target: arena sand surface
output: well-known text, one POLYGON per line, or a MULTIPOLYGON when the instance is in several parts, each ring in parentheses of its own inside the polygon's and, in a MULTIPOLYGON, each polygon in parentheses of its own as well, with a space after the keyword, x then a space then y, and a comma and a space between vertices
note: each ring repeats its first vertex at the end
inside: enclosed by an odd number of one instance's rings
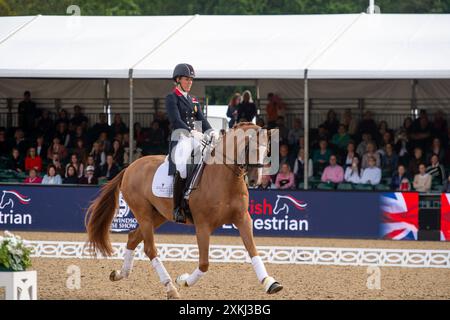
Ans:
MULTIPOLYGON (((268 296, 257 282, 253 269, 250 264, 239 264, 211 263, 209 271, 196 286, 180 290, 182 299, 198 299, 233 300, 249 299, 253 300, 276 299, 421 299, 450 299, 450 269, 381 267, 381 289, 368 289, 366 284, 368 275, 366 267, 341 266, 286 265, 266 264, 268 272, 284 285, 284 290, 275 295, 268 296)), ((148 261, 135 261, 133 272, 129 279, 113 282, 109 280, 110 271, 121 268, 121 260, 113 260, 99 259, 95 260, 40 258, 33 258, 33 269, 38 271, 38 299, 165 299, 165 291, 148 261), (81 271, 81 288, 77 290, 68 290, 66 283, 69 276, 67 270, 70 265, 77 265, 81 271)), ((262 246, 306 246, 329 247, 413 249, 425 249, 448 250, 450 245, 444 242, 394 241, 367 240, 289 238, 256 237, 256 244, 262 246)), ((86 241, 86 234, 70 233, 52 233, 16 232, 27 240, 86 241)), ((181 273, 192 272, 198 264, 191 262, 164 262, 165 266, 173 279, 181 273)), ((196 244, 196 239, 193 235, 156 235, 156 243, 196 244)), ((239 237, 212 236, 211 244, 225 244, 242 245, 239 237)), ((112 242, 126 242, 126 234, 111 234, 112 242)))

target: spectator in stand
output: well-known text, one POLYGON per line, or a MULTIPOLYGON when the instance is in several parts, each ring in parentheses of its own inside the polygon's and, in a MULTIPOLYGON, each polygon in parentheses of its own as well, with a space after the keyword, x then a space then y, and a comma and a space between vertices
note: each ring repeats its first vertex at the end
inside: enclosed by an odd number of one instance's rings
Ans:
POLYGON ((361 179, 361 183, 363 184, 367 184, 376 185, 380 183, 381 179, 381 169, 377 166, 376 165, 376 158, 372 156, 368 158, 368 162, 369 166, 365 169, 363 171, 361 179))
POLYGON ((99 137, 101 132, 107 132, 109 137, 109 134, 111 129, 107 122, 107 117, 105 113, 99 113, 99 119, 97 123, 95 123, 88 133, 88 136, 90 140, 90 143, 92 143, 97 140, 98 140, 99 137))
POLYGON ((399 157, 399 162, 405 165, 408 165, 411 151, 411 148, 409 140, 410 131, 411 131, 412 120, 410 117, 406 117, 403 123, 403 126, 399 128, 396 133, 394 142, 396 151, 399 157))
POLYGON ((314 134, 313 131, 310 138, 311 143, 310 144, 313 150, 314 149, 319 149, 320 141, 322 140, 326 140, 328 143, 328 138, 327 131, 324 125, 320 124, 318 128, 317 134, 314 134))
POLYGON ((401 183, 398 189, 398 191, 402 192, 411 191, 411 184, 409 179, 407 178, 403 178, 401 181, 401 183))
POLYGON ((37 110, 36 103, 31 100, 31 95, 30 91, 24 91, 24 100, 19 103, 18 108, 18 124, 20 128, 24 128, 27 132, 31 132, 35 128, 35 124, 34 122, 37 116, 37 110))
POLYGON ((68 129, 66 122, 59 122, 57 126, 57 130, 55 136, 58 137, 61 143, 66 149, 70 146, 71 142, 71 136, 68 129))
POLYGON ((293 126, 293 128, 289 129, 288 134, 288 144, 290 147, 294 147, 298 142, 300 138, 304 136, 304 131, 302 127, 302 124, 300 119, 296 118, 294 121, 293 126))
POLYGON ((71 136, 70 141, 71 139, 70 147, 73 148, 77 148, 77 140, 79 139, 83 140, 83 145, 86 145, 88 141, 87 134, 86 136, 85 130, 83 126, 79 125, 80 126, 76 126, 74 131, 71 134, 71 136))
POLYGON ((347 109, 344 113, 343 118, 342 124, 343 124, 346 126, 348 134, 349 134, 352 139, 354 138, 357 132, 357 123, 355 119, 354 120, 351 111, 351 109, 347 109))
POLYGON ((376 147, 375 142, 372 141, 367 144, 367 150, 365 154, 363 155, 362 160, 362 168, 365 169, 369 166, 368 159, 372 157, 376 159, 376 166, 380 168, 381 166, 381 160, 380 155, 377 151, 376 153, 376 147))
POLYGON ((84 167, 83 162, 80 161, 77 154, 75 153, 74 152, 71 156, 70 161, 66 166, 65 175, 67 178, 68 174, 68 170, 70 166, 73 166, 78 175, 78 178, 81 178, 83 175, 84 171, 84 167))
MULTIPOLYGON (((363 115, 363 118, 360 122, 358 126, 357 134, 358 138, 362 137, 364 133, 369 133, 370 135, 369 141, 370 140, 376 137, 378 132, 378 129, 376 124, 372 117, 372 113, 370 111, 366 111, 363 115)), ((361 150, 357 149, 358 154, 362 155, 365 151, 364 152, 360 152, 360 151, 361 150)))
POLYGON ((108 181, 113 179, 119 172, 120 170, 117 165, 114 161, 112 154, 108 154, 106 158, 106 162, 100 169, 100 178, 106 178, 108 181))
POLYGON ((72 165, 69 164, 67 168, 67 171, 64 179, 63 180, 63 184, 78 184, 79 182, 79 180, 76 168, 72 165))
POLYGON ((280 167, 281 169, 281 165, 285 163, 289 165, 290 168, 292 168, 294 164, 295 159, 291 156, 288 145, 284 144, 281 144, 279 150, 279 161, 280 167))
POLYGON ((47 157, 48 146, 45 142, 44 137, 43 135, 38 135, 36 139, 36 141, 34 145, 35 147, 36 152, 36 156, 39 156, 43 161, 48 158, 47 157))
POLYGON ((25 178, 24 183, 29 184, 41 184, 42 182, 42 178, 37 175, 37 171, 33 168, 29 170, 29 174, 27 178, 25 178))
POLYGON ((260 126, 261 128, 265 128, 265 129, 267 128, 265 124, 264 119, 261 117, 257 116, 256 119, 256 125, 260 126))
POLYGON ((27 156, 25 159, 25 170, 28 171, 32 169, 34 169, 38 171, 42 171, 42 159, 38 156, 36 154, 36 150, 34 147, 30 147, 28 151, 27 156))
POLYGON ((345 169, 344 180, 347 182, 355 184, 359 184, 361 182, 362 174, 361 163, 358 156, 356 155, 352 158, 352 162, 350 166, 349 166, 345 169))
POLYGON ((350 140, 350 137, 347 132, 345 125, 341 124, 340 124, 338 128, 338 132, 332 136, 331 144, 336 148, 337 153, 341 156, 344 154, 348 144, 350 140))
POLYGON ((54 159, 53 158, 53 154, 56 153, 58 154, 60 160, 63 161, 67 156, 67 150, 60 142, 59 136, 58 138, 57 136, 53 138, 53 142, 48 149, 47 154, 47 158, 50 160, 54 159))
POLYGON ((410 136, 412 147, 419 147, 423 150, 426 150, 431 143, 432 131, 432 127, 429 122, 428 117, 425 110, 421 110, 420 113, 419 118, 414 121, 412 126, 412 130, 410 136))
POLYGON ((108 137, 108 133, 106 132, 101 132, 98 141, 102 147, 102 149, 105 153, 109 153, 111 150, 111 142, 108 137))
POLYGON ((267 96, 268 103, 266 107, 267 123, 267 125, 268 129, 272 129, 276 127, 276 123, 279 116, 283 116, 284 118, 286 108, 285 104, 280 97, 270 92, 267 96))
POLYGON ((86 171, 86 175, 79 180, 80 185, 81 184, 92 185, 96 185, 98 184, 98 180, 95 176, 94 174, 95 170, 94 166, 90 165, 92 166, 87 166, 86 171))
POLYGON ((97 141, 93 143, 92 149, 89 155, 93 156, 95 162, 95 166, 98 167, 100 167, 105 164, 106 160, 106 155, 100 142, 98 141, 97 141))
POLYGON ((408 172, 413 176, 417 174, 419 171, 419 165, 423 163, 424 165, 425 163, 425 161, 422 149, 420 147, 416 147, 414 150, 414 158, 412 158, 409 162, 408 168, 408 172))
POLYGON ((388 131, 383 134, 382 138, 379 143, 379 151, 381 156, 383 156, 384 149, 387 144, 393 144, 392 135, 390 131, 388 131))
POLYGON ((38 120, 37 125, 37 131, 45 137, 45 140, 50 140, 54 135, 54 123, 52 119, 50 118, 50 114, 49 110, 44 109, 46 110, 43 110, 41 116, 38 120))
POLYGON ((134 124, 134 139, 136 140, 137 146, 138 147, 143 148, 145 145, 149 140, 148 132, 142 129, 142 128, 141 124, 138 122, 135 123, 134 124))
POLYGON ((321 177, 321 181, 325 183, 336 183, 334 184, 341 183, 344 179, 344 172, 343 168, 339 165, 337 163, 337 158, 335 155, 331 155, 329 160, 329 164, 330 165, 325 168, 321 177))
POLYGON ((431 148, 430 151, 427 156, 427 162, 430 162, 433 155, 437 155, 440 163, 445 163, 445 154, 446 152, 444 148, 442 147, 441 142, 439 138, 434 138, 432 142, 431 148))
POLYGON ((85 163, 87 159, 88 154, 84 143, 85 143, 83 139, 79 138, 76 141, 75 148, 73 149, 73 153, 76 154, 80 162, 85 163))
POLYGON ((51 164, 55 167, 56 173, 60 175, 60 176, 64 176, 65 172, 65 169, 60 158, 58 153, 54 153, 53 155, 51 164))
POLYGON ((169 128, 170 124, 169 120, 167 118, 167 114, 163 111, 157 111, 155 115, 155 116, 154 120, 158 122, 159 123, 159 127, 164 131, 164 134, 166 141, 170 140, 169 134, 170 130, 169 128))
POLYGON ((431 161, 430 165, 426 168, 426 173, 431 175, 432 179, 432 183, 434 183, 438 185, 444 185, 446 179, 446 175, 444 167, 439 161, 439 156, 435 154, 431 156, 431 161))
POLYGON ((231 128, 237 123, 238 117, 238 105, 239 105, 241 101, 241 97, 240 93, 235 93, 231 99, 228 105, 227 112, 226 114, 229 119, 230 117, 229 124, 229 128, 231 128))
POLYGON ((124 134, 122 133, 128 132, 128 128, 123 121, 121 115, 117 113, 114 116, 114 120, 112 125, 111 126, 112 135, 114 136, 118 133, 124 134))
POLYGON ((426 168, 425 164, 421 163, 419 166, 419 173, 414 176, 413 186, 416 191, 421 192, 429 192, 431 188, 432 181, 431 174, 430 176, 427 172, 426 174, 426 168))
POLYGON ((355 149, 356 147, 354 141, 349 141, 348 145, 347 146, 347 151, 343 161, 341 162, 344 164, 344 168, 346 168, 350 166, 352 166, 354 157, 358 157, 358 161, 359 160, 359 156, 356 152, 355 149))
POLYGON ((339 123, 337 116, 334 110, 330 109, 327 114, 327 117, 325 121, 325 122, 321 124, 325 127, 327 136, 327 140, 331 139, 338 131, 339 123))
POLYGON ((42 180, 42 184, 46 184, 53 185, 62 184, 62 180, 60 175, 59 174, 58 175, 55 167, 52 163, 48 166, 47 173, 42 180))
MULTIPOLYGON (((148 133, 148 140, 146 144, 147 153, 152 155, 159 154, 164 154, 165 148, 166 143, 165 142, 164 131, 159 127, 159 123, 157 121, 153 121, 150 129, 148 133)), ((123 161, 122 159, 122 163, 123 165, 123 161)))
POLYGON ((393 174, 390 185, 391 190, 398 191, 400 191, 401 185, 405 179, 408 180, 408 184, 409 182, 409 178, 406 171, 406 167, 402 164, 401 164, 397 166, 397 171, 393 174))
POLYGON ((328 148, 328 144, 326 140, 321 140, 319 143, 319 148, 318 150, 314 150, 312 160, 313 160, 314 168, 315 175, 321 175, 326 166, 329 162, 330 156, 331 156, 331 152, 328 148))
POLYGON ((23 160, 17 148, 13 148, 9 159, 8 162, 7 169, 17 172, 19 172, 19 173, 24 171, 24 165, 23 160))
POLYGON ((14 139, 12 147, 17 149, 22 157, 24 157, 25 156, 28 149, 28 144, 26 140, 25 139, 24 131, 20 128, 16 130, 14 134, 14 139))
POLYGON ((251 123, 257 114, 257 111, 256 106, 253 102, 252 96, 250 91, 246 90, 245 92, 244 90, 242 102, 238 105, 238 122, 240 122, 242 118, 243 120, 251 123))
POLYGON ((446 145, 448 144, 447 138, 448 124, 446 118, 445 120, 445 115, 443 111, 441 110, 437 110, 434 116, 433 122, 432 124, 433 134, 444 143, 441 144, 446 145))
MULTIPOLYGON (((298 184, 304 182, 304 173, 305 161, 304 148, 300 148, 296 159, 294 163, 294 168, 293 172, 296 180, 295 184, 298 186, 298 184)), ((313 175, 313 164, 312 159, 308 159, 308 178, 311 178, 313 175)))
POLYGON ((381 167, 383 175, 388 176, 392 176, 392 175, 398 166, 398 157, 394 150, 394 148, 392 144, 388 143, 383 150, 381 160, 381 167))
POLYGON ((69 126, 70 122, 68 115, 66 110, 61 108, 58 113, 58 117, 55 122, 56 127, 58 127, 59 123, 63 122, 64 123, 65 123, 67 127, 69 126))
POLYGON ((6 156, 9 154, 11 147, 9 142, 6 138, 6 134, 5 129, 2 128, 0 131, 0 156, 6 156))
POLYGON ((87 158, 85 169, 85 176, 87 176, 87 167, 91 167, 94 168, 94 175, 95 177, 99 177, 100 175, 100 167, 99 167, 95 164, 95 160, 93 156, 89 155, 87 158))
POLYGON ((365 154, 367 151, 367 145, 372 141, 371 138, 371 134, 366 132, 362 134, 362 140, 357 147, 356 152, 357 154, 361 156, 365 154))
POLYGON ((285 163, 284 162, 281 166, 280 170, 276 177, 276 180, 275 185, 277 189, 290 189, 295 188, 295 179, 294 175, 291 171, 289 164, 285 163))
POLYGON ((88 122, 88 118, 82 113, 81 106, 77 105, 76 104, 73 108, 74 111, 73 116, 70 120, 70 124, 75 128, 79 126, 80 126, 83 128, 85 128, 87 126, 88 122))
POLYGON ((272 183, 271 176, 269 175, 263 175, 261 178, 261 183, 258 187, 258 189, 262 190, 266 190, 273 189, 273 185, 272 183))
POLYGON ((118 140, 114 140, 112 146, 112 155, 115 162, 118 166, 122 167, 124 162, 124 150, 123 148, 118 140))
POLYGON ((392 135, 392 130, 389 129, 388 124, 386 121, 383 120, 379 122, 378 129, 378 133, 376 139, 377 143, 381 146, 383 146, 388 143, 391 143, 392 135), (388 135, 385 134, 388 133, 388 135))
POLYGON ((276 124, 277 128, 279 131, 280 144, 288 144, 288 138, 289 130, 286 126, 284 117, 280 116, 277 119, 276 124))

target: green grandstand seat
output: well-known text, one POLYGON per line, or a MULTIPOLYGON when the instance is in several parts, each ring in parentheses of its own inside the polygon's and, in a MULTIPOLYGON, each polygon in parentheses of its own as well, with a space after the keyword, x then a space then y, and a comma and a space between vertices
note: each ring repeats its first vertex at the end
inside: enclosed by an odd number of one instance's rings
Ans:
POLYGON ((334 190, 335 188, 335 184, 333 183, 320 183, 317 185, 317 189, 320 190, 334 190))
POLYGON ((362 191, 373 190, 373 186, 369 184, 355 184, 354 186, 354 190, 362 191))
POLYGON ((379 185, 375 185, 374 190, 381 191, 389 191, 390 189, 391 188, 387 185, 383 184, 377 184, 379 185))
POLYGON ((351 183, 341 183, 337 185, 337 190, 353 190, 353 187, 351 183))
POLYGON ((99 179, 98 180, 98 185, 103 185, 107 183, 108 182, 107 178, 101 178, 99 179))
POLYGON ((436 192, 442 192, 444 188, 444 186, 440 184, 434 184, 436 185, 432 185, 431 191, 436 192))

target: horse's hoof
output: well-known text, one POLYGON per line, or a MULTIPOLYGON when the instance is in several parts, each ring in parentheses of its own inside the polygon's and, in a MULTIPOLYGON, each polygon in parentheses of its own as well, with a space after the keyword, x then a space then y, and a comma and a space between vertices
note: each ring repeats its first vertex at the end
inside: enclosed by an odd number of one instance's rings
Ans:
POLYGON ((189 274, 185 273, 177 277, 176 282, 180 287, 188 287, 187 280, 187 279, 189 276, 189 274))
POLYGON ((113 270, 110 275, 109 279, 114 282, 123 279, 123 276, 122 276, 120 271, 114 270, 113 270))
POLYGON ((283 289, 283 286, 273 278, 271 277, 266 277, 263 282, 264 290, 265 288, 266 293, 271 294, 277 293, 283 289))
POLYGON ((283 288, 283 287, 280 283, 276 282, 274 282, 269 288, 267 292, 269 294, 274 294, 282 290, 283 288))
POLYGON ((171 290, 167 292, 167 299, 170 300, 175 300, 180 299, 180 296, 177 290, 175 289, 176 290, 171 290))

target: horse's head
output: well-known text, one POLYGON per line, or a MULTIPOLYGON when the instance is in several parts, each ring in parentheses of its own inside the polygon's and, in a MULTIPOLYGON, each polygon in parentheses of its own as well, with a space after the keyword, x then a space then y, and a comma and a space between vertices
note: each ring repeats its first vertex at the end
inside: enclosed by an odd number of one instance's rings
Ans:
POLYGON ((233 165, 239 168, 243 173, 247 173, 250 186, 255 186, 261 184, 261 180, 265 156, 267 155, 269 143, 269 134, 267 130, 263 129, 259 126, 249 122, 243 122, 236 125, 222 136, 218 142, 214 151, 216 159, 216 163, 222 163, 228 165, 233 165))

